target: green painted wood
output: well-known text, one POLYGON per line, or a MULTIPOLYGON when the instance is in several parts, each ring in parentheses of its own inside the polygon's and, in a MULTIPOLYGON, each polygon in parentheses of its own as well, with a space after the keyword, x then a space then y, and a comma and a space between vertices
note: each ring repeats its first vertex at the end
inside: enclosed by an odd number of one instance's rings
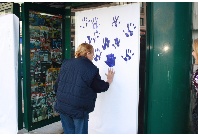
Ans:
POLYGON ((192 3, 172 2, 155 2, 148 4, 148 11, 147 13, 150 18, 147 25, 148 29, 147 35, 147 62, 146 71, 147 75, 146 88, 146 96, 145 123, 145 133, 152 134, 179 134, 188 133, 189 111, 190 83, 191 60, 192 40, 192 32, 191 28, 192 24, 192 3))
POLYGON ((66 59, 70 59, 71 57, 71 7, 67 7, 69 8, 65 9, 65 17, 64 26, 65 24, 63 31, 64 29, 65 34, 64 37, 63 41, 64 39, 65 48, 65 52, 64 56, 66 59))
POLYGON ((30 74, 28 70, 30 69, 30 57, 27 55, 30 55, 30 51, 28 50, 27 45, 29 45, 29 35, 25 35, 29 32, 29 16, 28 5, 25 3, 21 5, 22 11, 22 40, 22 50, 23 70, 23 81, 26 81, 23 83, 23 87, 24 111, 24 124, 26 129, 29 129, 30 121, 29 117, 30 115, 30 109, 31 107, 29 99, 30 100, 31 100, 30 95, 30 82, 27 81, 30 81, 29 76, 30 74))
POLYGON ((31 99, 30 92, 31 91, 30 80, 30 49, 29 51, 30 36, 28 35, 29 33, 29 8, 27 3, 23 3, 21 6, 22 10, 22 44, 22 50, 23 68, 23 90, 24 108, 24 123, 25 127, 29 132, 29 129, 32 127, 30 126, 31 120, 31 101, 30 103, 31 99))
POLYGON ((29 3, 27 2, 25 3, 29 5, 29 9, 32 10, 38 11, 41 12, 50 14, 54 14, 59 15, 57 14, 61 14, 65 11, 63 9, 50 7, 44 5, 33 3, 29 3))

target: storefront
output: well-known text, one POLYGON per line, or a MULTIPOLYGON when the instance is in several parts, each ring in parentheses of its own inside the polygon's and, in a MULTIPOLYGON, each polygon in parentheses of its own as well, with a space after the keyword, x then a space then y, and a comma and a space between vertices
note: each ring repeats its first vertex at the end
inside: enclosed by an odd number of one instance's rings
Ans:
MULTIPOLYGON (((143 21, 146 22, 145 30, 141 31, 140 52, 139 83, 140 87, 139 96, 138 133, 145 133, 149 134, 158 133, 190 133, 191 130, 189 126, 191 109, 190 104, 191 87, 190 80, 192 60, 191 54, 192 48, 192 41, 196 36, 196 26, 192 27, 192 16, 196 8, 191 8, 197 3, 184 3, 180 2, 164 3, 152 2, 146 3, 146 19, 143 21), (195 30, 195 35, 191 33, 195 30)), ((63 3, 63 8, 58 8, 47 6, 43 4, 29 3, 24 2, 21 7, 21 16, 19 9, 19 4, 13 3, 13 13, 17 15, 23 23, 22 26, 22 34, 23 86, 19 83, 19 119, 19 129, 25 128, 29 131, 60 120, 59 116, 57 116, 53 109, 53 104, 55 100, 55 94, 53 91, 53 86, 58 74, 63 59, 67 58, 71 58, 74 51, 74 40, 70 37, 74 34, 70 33, 72 28, 71 21, 71 13, 72 3, 63 3), (24 100, 24 112, 23 109, 22 100, 24 100), (25 127, 22 126, 24 122, 25 127)), ((86 5, 92 6, 93 3, 76 3, 72 5, 75 7, 86 5)), ((19 73, 19 81, 21 80, 21 73, 19 73)), ((21 72, 20 66, 18 71, 21 72)), ((21 62, 21 57, 18 61, 21 62)))

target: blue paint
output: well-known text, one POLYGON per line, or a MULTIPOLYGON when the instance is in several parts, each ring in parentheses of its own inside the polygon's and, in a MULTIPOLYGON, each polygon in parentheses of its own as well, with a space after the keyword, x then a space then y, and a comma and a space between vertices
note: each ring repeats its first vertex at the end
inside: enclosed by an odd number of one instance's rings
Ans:
POLYGON ((96 57, 95 55, 94 60, 96 61, 100 60, 101 56, 102 51, 101 53, 100 50, 98 48, 96 49, 95 50, 96 57))
MULTIPOLYGON (((129 24, 127 24, 128 31, 131 37, 133 34, 133 30, 132 32, 129 28, 129 24)), ((130 25, 131 27, 131 22, 130 25)))
MULTIPOLYGON (((96 39, 94 38, 89 37, 91 36, 87 36, 87 37, 89 41, 89 44, 91 44, 92 40, 95 44, 96 39)), ((86 41, 85 42, 86 44, 86 41)))
POLYGON ((98 27, 97 22, 95 23, 93 23, 93 29, 97 29, 98 27))
POLYGON ((111 53, 111 54, 106 55, 107 59, 105 62, 109 67, 111 67, 115 66, 115 61, 116 57, 113 56, 115 55, 111 53))
POLYGON ((118 23, 120 24, 120 22, 118 22, 118 20, 119 16, 115 17, 117 16, 113 17, 113 21, 112 25, 113 27, 114 23, 116 28, 118 23))
POLYGON ((134 29, 136 29, 136 25, 135 27, 133 23, 134 29))
POLYGON ((90 21, 87 20, 87 17, 84 17, 82 20, 82 22, 85 22, 85 26, 79 26, 83 28, 84 28, 88 26, 88 23, 86 23, 90 21))
POLYGON ((95 40, 97 39, 93 38, 94 44, 95 42, 95 40))
POLYGON ((130 49, 126 49, 126 56, 124 57, 125 56, 120 56, 126 61, 127 61, 131 59, 131 57, 135 54, 130 52, 132 51, 130 49))
POLYGON ((128 33, 125 33, 124 29, 123 32, 124 32, 126 37, 129 37, 128 33))
POLYGON ((126 37, 133 36, 133 31, 134 29, 136 29, 136 27, 133 23, 133 26, 132 26, 132 23, 127 24, 127 30, 128 32, 126 32, 123 30, 124 33, 126 37), (131 27, 132 26, 132 27, 131 27), (133 30, 132 29, 133 29, 133 30))
POLYGON ((90 44, 90 43, 94 42, 95 43, 97 38, 99 38, 100 32, 99 34, 98 28, 100 24, 98 24, 98 19, 99 18, 95 17, 91 19, 86 18, 88 17, 83 17, 82 22, 86 23, 85 24, 80 26, 80 28, 85 28, 89 27, 89 24, 92 26, 93 32, 94 37, 88 36, 87 37, 89 41, 88 43, 90 44))
POLYGON ((94 31, 94 37, 96 33, 98 33, 97 29, 95 33, 94 31))
POLYGON ((105 36, 105 40, 103 37, 103 44, 105 45, 102 45, 103 50, 104 50, 108 47, 109 47, 110 40, 106 37, 105 36))
POLYGON ((116 46, 119 47, 120 46, 120 39, 117 38, 114 39, 115 42, 115 44, 112 44, 112 46, 114 46, 116 50, 116 46), (117 45, 115 46, 115 45, 117 45))
POLYGON ((100 34, 97 29, 98 29, 98 27, 100 24, 99 25, 97 20, 99 19, 95 17, 95 21, 93 17, 92 25, 94 32, 94 36, 96 36, 96 38, 100 37, 95 35, 97 34, 100 34))
POLYGON ((89 45, 91 43, 91 39, 90 36, 87 36, 87 37, 89 41, 89 45))

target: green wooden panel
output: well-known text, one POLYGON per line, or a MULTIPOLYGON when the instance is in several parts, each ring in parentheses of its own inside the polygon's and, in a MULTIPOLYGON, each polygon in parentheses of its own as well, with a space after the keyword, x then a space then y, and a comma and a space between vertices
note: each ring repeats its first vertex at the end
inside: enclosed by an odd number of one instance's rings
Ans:
POLYGON ((65 56, 64 56, 66 59, 70 59, 71 57, 71 9, 70 7, 66 9, 65 10, 65 20, 64 24, 65 26, 64 30, 65 32, 64 39, 66 41, 64 41, 66 49, 65 47, 65 56))
POLYGON ((147 45, 147 75, 146 94, 147 102, 145 112, 146 110, 146 120, 145 133, 155 133, 159 134, 170 133, 172 134, 177 133, 188 133, 189 109, 190 83, 191 58, 192 32, 191 28, 192 22, 192 7, 191 3, 173 2, 154 2, 149 4, 147 15, 151 18, 148 20, 147 45))
POLYGON ((30 66, 30 51, 27 45, 29 45, 30 38, 28 34, 29 32, 29 8, 27 4, 25 3, 21 5, 22 11, 22 51, 23 69, 23 90, 24 108, 24 124, 26 129, 29 130, 30 128, 31 118, 30 120, 31 115, 30 111, 31 105, 30 99, 31 101, 30 94, 30 90, 31 92, 30 85, 30 66))

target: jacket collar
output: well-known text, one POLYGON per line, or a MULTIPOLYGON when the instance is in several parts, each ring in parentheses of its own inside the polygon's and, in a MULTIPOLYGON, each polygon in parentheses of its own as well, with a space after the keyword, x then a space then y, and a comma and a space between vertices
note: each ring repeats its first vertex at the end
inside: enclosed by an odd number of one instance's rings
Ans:
POLYGON ((85 60, 91 63, 94 63, 87 58, 87 57, 82 56, 78 58, 84 60, 85 60))

